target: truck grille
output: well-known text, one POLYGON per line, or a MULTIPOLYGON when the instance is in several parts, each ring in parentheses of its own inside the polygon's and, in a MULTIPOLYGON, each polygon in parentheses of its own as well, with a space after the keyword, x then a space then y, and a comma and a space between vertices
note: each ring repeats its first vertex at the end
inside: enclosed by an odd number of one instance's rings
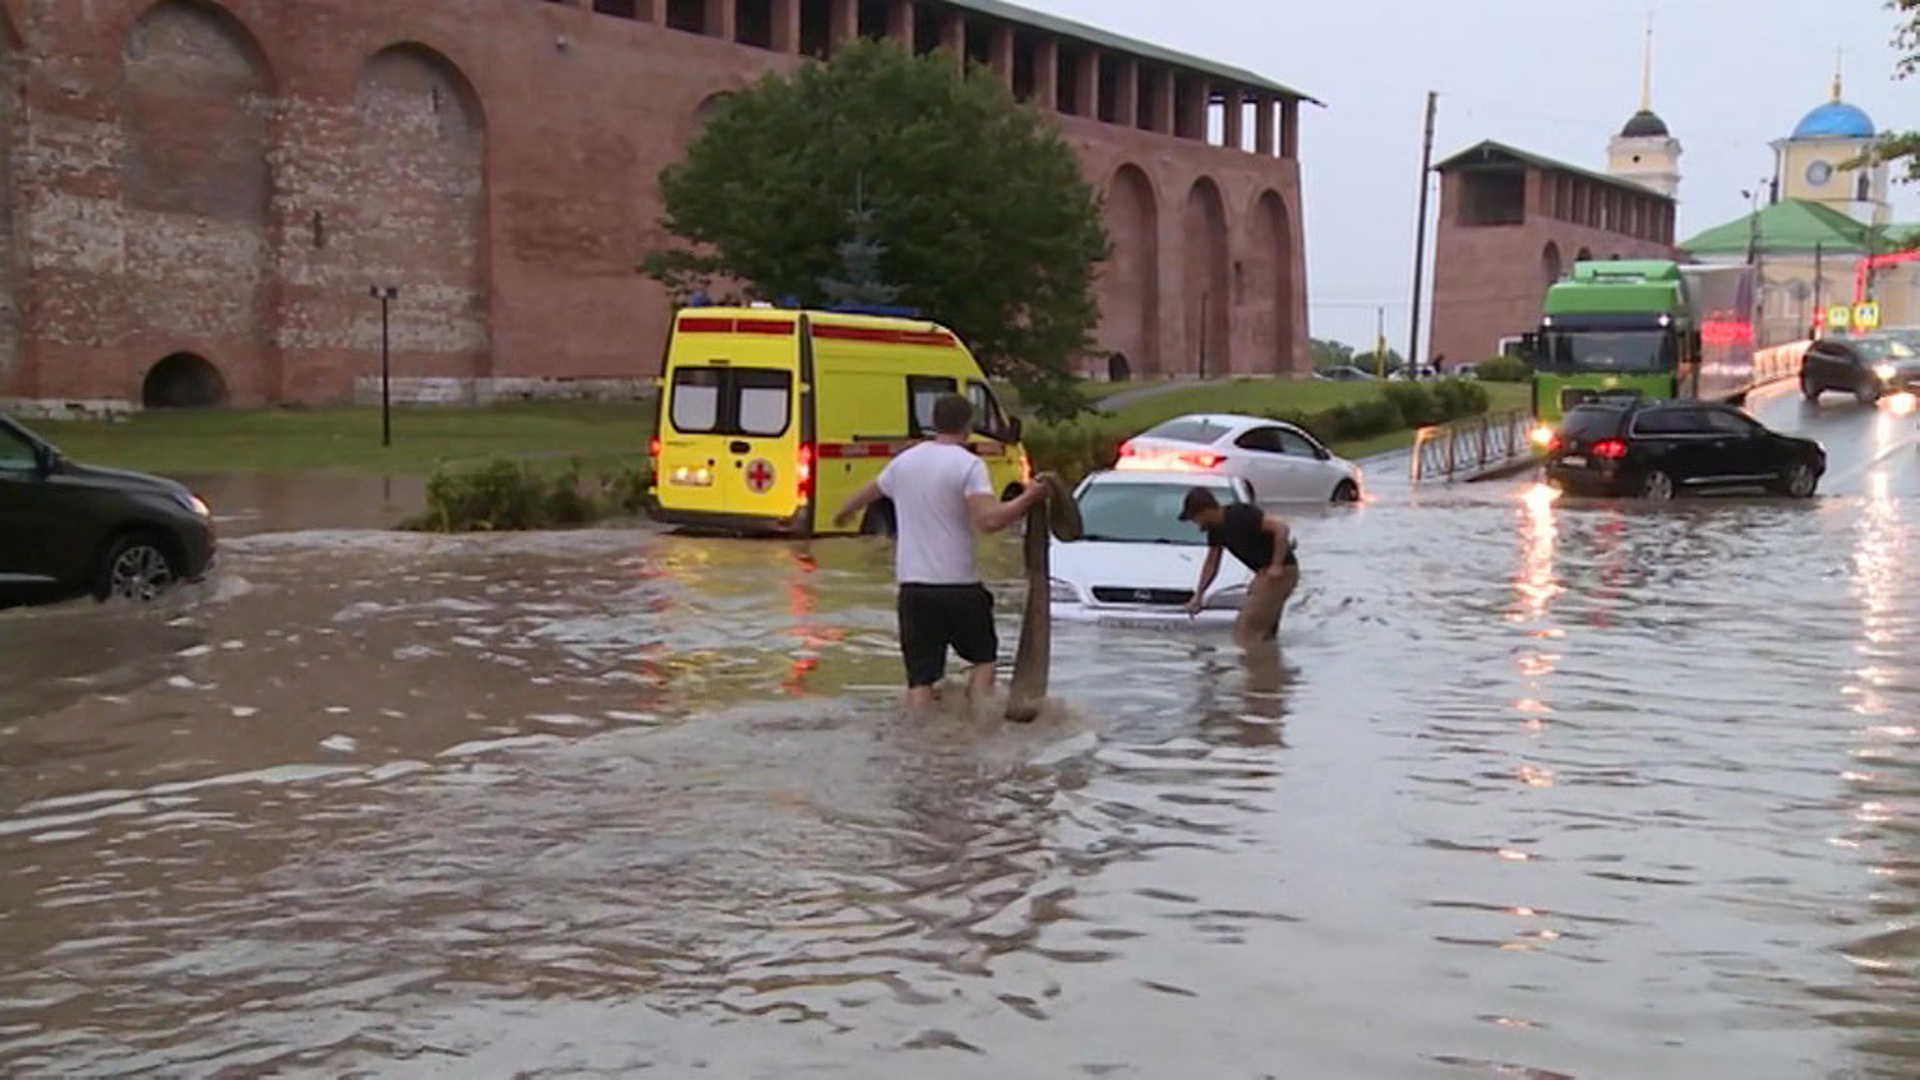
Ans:
POLYGON ((1161 606, 1179 606, 1188 603, 1192 596, 1191 590, 1166 589, 1152 589, 1096 586, 1091 590, 1096 601, 1105 604, 1127 604, 1161 606))

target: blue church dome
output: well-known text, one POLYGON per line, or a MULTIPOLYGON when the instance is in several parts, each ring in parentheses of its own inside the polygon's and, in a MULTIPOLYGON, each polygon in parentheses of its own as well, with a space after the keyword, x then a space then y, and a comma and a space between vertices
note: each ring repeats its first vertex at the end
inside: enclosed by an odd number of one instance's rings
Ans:
POLYGON ((1877 133, 1873 121, 1862 109, 1838 100, 1834 100, 1820 106, 1806 115, 1793 132, 1792 139, 1801 140, 1836 138, 1871 138, 1877 133))

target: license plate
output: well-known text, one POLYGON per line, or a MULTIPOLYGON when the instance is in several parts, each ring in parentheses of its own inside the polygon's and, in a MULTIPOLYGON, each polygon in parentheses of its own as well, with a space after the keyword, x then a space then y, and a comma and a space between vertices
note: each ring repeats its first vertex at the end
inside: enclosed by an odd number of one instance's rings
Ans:
POLYGON ((1569 456, 1562 459, 1561 463, 1564 467, 1575 468, 1582 468, 1586 467, 1588 463, 1588 459, 1583 456, 1569 456))
POLYGON ((1118 616, 1099 616, 1095 625, 1109 628, 1128 629, 1161 629, 1166 627, 1173 621, 1169 619, 1155 619, 1118 616))

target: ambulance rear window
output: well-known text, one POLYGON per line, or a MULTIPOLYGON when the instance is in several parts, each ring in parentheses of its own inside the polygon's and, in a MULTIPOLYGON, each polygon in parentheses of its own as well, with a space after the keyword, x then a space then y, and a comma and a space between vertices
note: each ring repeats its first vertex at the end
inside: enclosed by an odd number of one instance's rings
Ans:
POLYGON ((719 425, 719 405, 724 372, 719 369, 705 368, 682 368, 675 373, 672 395, 671 416, 673 427, 680 432, 692 434, 715 432, 719 425))
POLYGON ((790 375, 783 371, 742 369, 733 372, 736 388, 737 433, 752 436, 772 437, 782 435, 788 427, 790 412, 790 375))
POLYGON ((673 428, 682 434, 717 434, 756 437, 777 437, 785 434, 790 424, 792 379, 791 372, 761 368, 683 367, 674 372, 670 417, 673 428))

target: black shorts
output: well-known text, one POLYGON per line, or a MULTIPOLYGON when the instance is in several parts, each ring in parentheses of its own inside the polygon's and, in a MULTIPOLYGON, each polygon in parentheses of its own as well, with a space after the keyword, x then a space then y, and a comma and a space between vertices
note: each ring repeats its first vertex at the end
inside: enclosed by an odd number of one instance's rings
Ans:
POLYGON ((948 648, 973 665, 992 663, 997 659, 998 643, 993 614, 993 597, 982 584, 952 585, 901 584, 897 601, 901 650, 906 665, 909 688, 928 687, 939 683, 945 674, 948 648))

